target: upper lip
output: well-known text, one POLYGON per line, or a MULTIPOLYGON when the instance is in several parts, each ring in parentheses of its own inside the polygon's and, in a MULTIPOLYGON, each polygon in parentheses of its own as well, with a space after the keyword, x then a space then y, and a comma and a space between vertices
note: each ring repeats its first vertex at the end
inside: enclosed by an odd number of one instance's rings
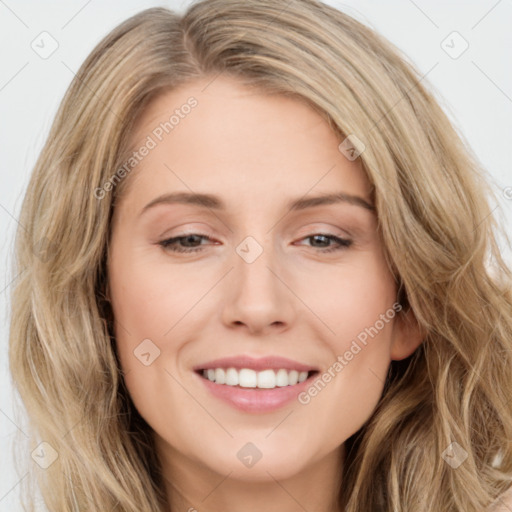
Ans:
POLYGON ((197 365, 193 368, 195 371, 219 368, 252 369, 256 371, 260 371, 268 369, 281 369, 303 371, 317 371, 317 368, 286 358, 278 356, 268 356, 260 358, 256 358, 249 356, 242 355, 217 359, 197 365))

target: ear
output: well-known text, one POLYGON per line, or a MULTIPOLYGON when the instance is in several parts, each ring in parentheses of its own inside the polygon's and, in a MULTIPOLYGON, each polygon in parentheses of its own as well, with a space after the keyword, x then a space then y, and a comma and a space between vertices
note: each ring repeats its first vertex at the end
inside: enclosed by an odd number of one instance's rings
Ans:
POLYGON ((397 314, 393 330, 393 338, 390 356, 392 360, 401 360, 410 356, 425 339, 426 334, 419 324, 412 310, 410 309, 407 311, 401 311, 397 314))

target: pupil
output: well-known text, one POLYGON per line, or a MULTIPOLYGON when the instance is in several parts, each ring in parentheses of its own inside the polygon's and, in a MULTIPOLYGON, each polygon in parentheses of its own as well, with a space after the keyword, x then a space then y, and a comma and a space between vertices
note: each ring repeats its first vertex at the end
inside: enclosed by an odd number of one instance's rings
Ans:
POLYGON ((323 239, 324 243, 328 242, 327 238, 323 235, 314 235, 314 237, 313 238, 318 240, 319 239, 323 239))
POLYGON ((194 241, 198 242, 197 237, 197 235, 187 235, 189 236, 185 237, 184 241, 187 242, 187 246, 189 242, 190 243, 193 245, 194 245, 194 241))

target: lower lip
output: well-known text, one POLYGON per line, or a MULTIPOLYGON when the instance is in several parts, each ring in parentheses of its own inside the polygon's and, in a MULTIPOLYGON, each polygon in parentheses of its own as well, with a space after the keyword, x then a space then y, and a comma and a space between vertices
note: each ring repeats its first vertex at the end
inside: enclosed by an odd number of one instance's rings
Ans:
POLYGON ((301 383, 294 385, 278 387, 271 389, 249 388, 244 388, 215 383, 197 374, 208 390, 215 396, 226 402, 232 406, 242 411, 250 413, 263 413, 275 411, 285 406, 297 398, 298 394, 305 390, 310 384, 315 377, 314 373, 301 383))

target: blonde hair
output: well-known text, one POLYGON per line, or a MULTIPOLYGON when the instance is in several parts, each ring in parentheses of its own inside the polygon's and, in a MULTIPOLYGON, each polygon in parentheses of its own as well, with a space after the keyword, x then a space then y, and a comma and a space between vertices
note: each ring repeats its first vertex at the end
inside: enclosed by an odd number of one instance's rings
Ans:
POLYGON ((207 0, 191 5, 182 16, 160 7, 146 10, 120 24, 100 42, 84 62, 65 95, 30 181, 20 214, 14 273, 20 274, 11 296, 10 369, 30 418, 33 448, 40 440, 49 443, 59 456, 47 470, 37 470, 38 484, 48 509, 54 512, 93 510, 124 512, 167 510, 163 484, 149 426, 140 418, 125 389, 112 334, 112 313, 107 299, 107 255, 113 206, 133 177, 128 175, 100 199, 94 191, 104 186, 130 153, 129 137, 141 112, 156 95, 200 78, 215 79, 220 73, 271 94, 282 94, 304 101, 316 109, 342 138, 353 134, 366 145, 359 158, 371 182, 386 256, 397 281, 404 310, 411 309, 425 334, 424 342, 409 359, 392 363, 380 404, 362 428, 348 440, 340 506, 349 511, 480 512, 512 483, 512 320, 511 272, 503 261, 496 240, 498 226, 488 206, 492 193, 481 167, 406 57, 375 32, 342 12, 314 0, 295 0, 284 6, 273 0, 207 0), (453 441, 467 452, 467 459, 455 470, 441 456, 453 441))

